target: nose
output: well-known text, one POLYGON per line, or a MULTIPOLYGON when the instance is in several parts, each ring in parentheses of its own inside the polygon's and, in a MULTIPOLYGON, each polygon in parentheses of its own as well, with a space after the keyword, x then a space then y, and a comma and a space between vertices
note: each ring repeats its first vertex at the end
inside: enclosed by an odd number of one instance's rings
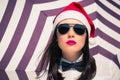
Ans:
POLYGON ((71 27, 68 32, 67 35, 68 33, 68 38, 74 38, 75 37, 75 33, 72 27, 71 27))

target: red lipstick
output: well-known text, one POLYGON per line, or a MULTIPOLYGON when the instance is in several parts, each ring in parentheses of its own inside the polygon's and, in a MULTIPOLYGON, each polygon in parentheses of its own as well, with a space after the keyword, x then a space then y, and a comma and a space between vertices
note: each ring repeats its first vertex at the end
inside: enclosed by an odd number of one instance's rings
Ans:
POLYGON ((69 45, 75 45, 77 43, 73 40, 68 40, 66 43, 69 45))

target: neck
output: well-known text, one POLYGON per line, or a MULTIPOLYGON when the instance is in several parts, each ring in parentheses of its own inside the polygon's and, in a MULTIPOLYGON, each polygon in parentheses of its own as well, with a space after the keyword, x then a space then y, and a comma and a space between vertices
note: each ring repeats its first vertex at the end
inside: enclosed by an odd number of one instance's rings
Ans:
POLYGON ((64 58, 69 61, 72 62, 76 61, 81 55, 82 54, 77 54, 79 55, 63 55, 64 58))

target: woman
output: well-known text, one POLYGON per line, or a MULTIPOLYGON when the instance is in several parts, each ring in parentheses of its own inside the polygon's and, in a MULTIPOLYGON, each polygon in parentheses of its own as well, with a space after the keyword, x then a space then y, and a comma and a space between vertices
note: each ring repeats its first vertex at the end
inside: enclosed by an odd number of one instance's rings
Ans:
POLYGON ((59 13, 56 16, 53 22, 53 24, 55 28, 54 33, 52 39, 50 43, 46 49, 43 55, 42 59, 40 63, 41 64, 40 69, 40 76, 39 74, 40 80, 90 80, 95 77, 96 71, 96 66, 94 58, 90 55, 89 50, 89 38, 92 37, 90 38, 94 37, 95 29, 92 21, 87 14, 83 8, 79 3, 73 2, 69 5, 59 13), (48 67, 47 69, 45 65, 49 66, 48 67))

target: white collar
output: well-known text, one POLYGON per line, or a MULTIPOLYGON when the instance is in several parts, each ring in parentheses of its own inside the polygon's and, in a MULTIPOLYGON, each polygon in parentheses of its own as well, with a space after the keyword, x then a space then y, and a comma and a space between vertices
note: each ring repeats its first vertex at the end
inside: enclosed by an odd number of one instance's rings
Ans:
POLYGON ((81 56, 76 60, 72 62, 71 62, 66 59, 62 57, 60 62, 64 61, 65 62, 69 63, 73 63, 82 61, 83 55, 82 53, 81 56))

